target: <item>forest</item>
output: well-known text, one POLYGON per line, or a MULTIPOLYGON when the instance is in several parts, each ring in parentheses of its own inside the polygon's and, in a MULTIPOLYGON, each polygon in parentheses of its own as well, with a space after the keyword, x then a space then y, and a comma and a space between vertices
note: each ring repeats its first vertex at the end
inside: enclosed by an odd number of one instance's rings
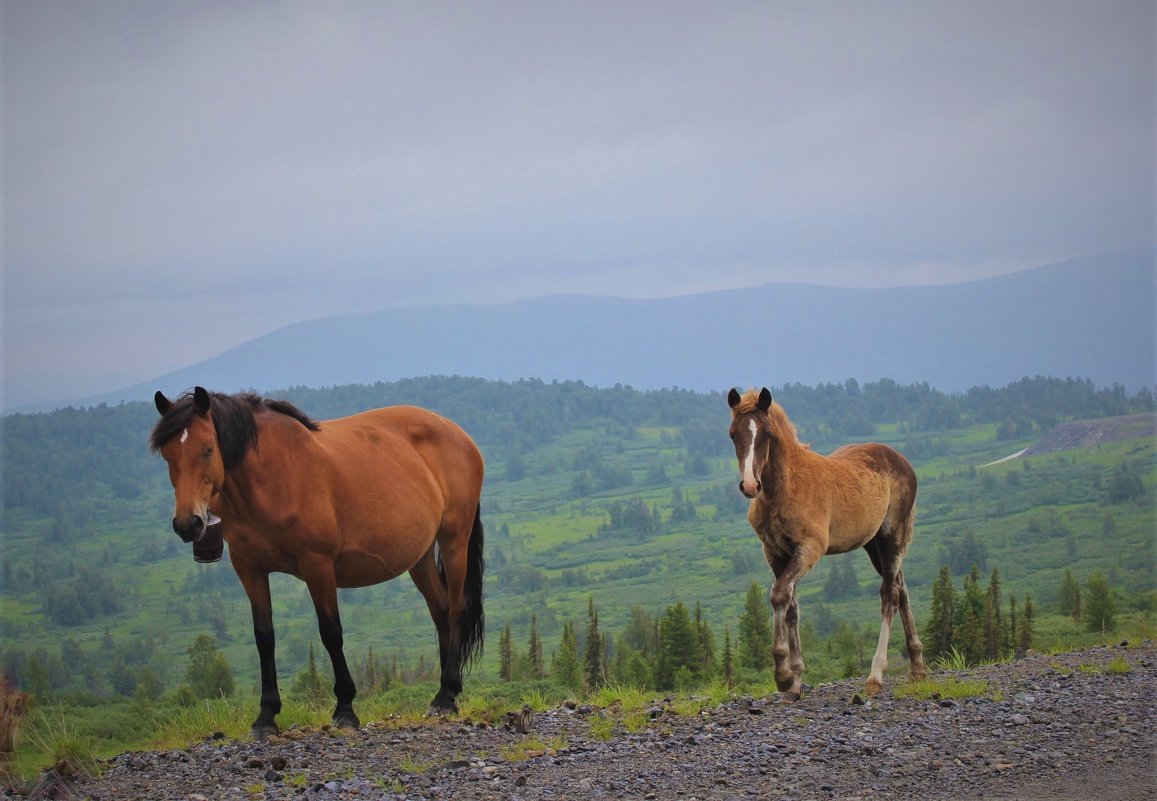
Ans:
MULTIPOLYGON (((388 383, 270 392, 322 420, 396 402, 427 406, 457 421, 477 440, 488 462, 482 514, 487 528, 487 651, 471 681, 578 694, 607 684, 682 691, 704 685, 767 682, 770 659, 769 573, 738 493, 725 395, 540 381, 499 382, 457 377, 432 377, 388 383)), ((928 655, 966 664, 1011 657, 1019 649, 1085 642, 1123 627, 1152 627, 1154 446, 1152 392, 1097 387, 1084 380, 1037 377, 956 394, 891 381, 770 387, 807 443, 822 453, 850 441, 887 441, 909 456, 919 475, 917 535, 905 566, 928 655), (1003 462, 1063 422, 1131 415, 1150 421, 1120 441, 1003 462)), ((3 563, 0 567, 0 670, 39 702, 100 708, 91 736, 113 740, 147 709, 178 708, 218 694, 252 697, 257 673, 246 599, 228 564, 197 565, 169 527, 172 498, 163 464, 145 445, 156 414, 151 401, 3 417, 3 563)), ((363 694, 401 692, 434 678, 433 629, 420 596, 405 579, 362 590, 342 591, 347 653, 363 694)), ((810 681, 866 674, 879 626, 878 584, 866 557, 852 554, 825 558, 801 585, 801 630, 810 681)), ((316 656, 316 622, 303 584, 284 576, 273 585, 282 688, 312 699, 328 696, 327 663, 316 656)), ((892 667, 903 664, 902 637, 893 641, 892 667)))

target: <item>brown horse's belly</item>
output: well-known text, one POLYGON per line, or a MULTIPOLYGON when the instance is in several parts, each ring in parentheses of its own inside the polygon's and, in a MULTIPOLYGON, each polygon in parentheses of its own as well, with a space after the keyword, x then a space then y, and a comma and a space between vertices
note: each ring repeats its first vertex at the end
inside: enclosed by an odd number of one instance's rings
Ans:
POLYGON ((412 563, 400 568, 396 562, 392 564, 378 555, 361 552, 352 552, 339 555, 334 563, 337 585, 343 588, 352 588, 370 586, 395 578, 408 570, 412 563))

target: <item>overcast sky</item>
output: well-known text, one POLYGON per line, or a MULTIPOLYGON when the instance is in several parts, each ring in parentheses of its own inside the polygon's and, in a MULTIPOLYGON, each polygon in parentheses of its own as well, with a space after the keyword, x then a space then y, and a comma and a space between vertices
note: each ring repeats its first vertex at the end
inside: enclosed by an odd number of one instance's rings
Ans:
POLYGON ((294 321, 332 314, 425 303, 496 302, 561 292, 653 297, 787 280, 853 286, 941 283, 983 277, 1080 255, 1152 245, 1154 173, 1154 14, 1152 2, 670 2, 218 2, 3 0, 3 330, 4 406, 101 392, 168 372, 294 321))

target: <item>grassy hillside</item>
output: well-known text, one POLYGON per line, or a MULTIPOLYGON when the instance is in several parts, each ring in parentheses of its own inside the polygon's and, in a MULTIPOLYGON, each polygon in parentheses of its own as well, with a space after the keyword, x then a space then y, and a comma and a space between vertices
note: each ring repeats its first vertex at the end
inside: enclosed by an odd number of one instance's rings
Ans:
MULTIPOLYGON (((488 652, 478 675, 494 679, 499 631, 509 622, 517 647, 523 649, 533 612, 549 659, 566 621, 582 624, 593 596, 604 632, 620 632, 637 604, 656 615, 677 601, 700 606, 721 650, 725 629, 734 640, 746 588, 771 578, 745 517, 746 503, 736 489, 736 468, 726 436, 728 414, 724 398, 675 390, 653 393, 536 382, 509 384, 460 378, 280 393, 321 418, 387 402, 415 402, 438 409, 460 421, 479 440, 489 464, 482 509, 487 532, 488 652)), ((146 667, 169 692, 184 681, 188 647, 202 632, 215 635, 246 695, 257 681, 247 602, 227 564, 197 565, 169 528, 171 497, 162 461, 146 452, 145 439, 156 415, 149 403, 5 418, 2 616, 5 671, 19 681, 90 696, 130 695, 146 667)), ((905 565, 919 620, 927 617, 932 580, 943 563, 960 577, 976 562, 984 575, 999 566, 1006 594, 1031 595, 1043 613, 1055 605, 1065 567, 1082 580, 1097 568, 1106 573, 1125 610, 1149 611, 1152 603, 1155 445, 1150 426, 1117 441, 984 466, 1033 444, 1056 424, 1088 414, 1152 412, 1152 396, 1125 397, 1119 389, 1097 390, 1086 383, 1041 380, 951 397, 922 386, 899 387, 892 383, 778 388, 776 394, 815 449, 826 452, 841 442, 872 439, 891 443, 911 458, 920 477, 917 535, 905 565), (1111 490, 1122 473, 1141 489, 1120 497, 1111 490)), ((422 599, 407 578, 342 594, 347 653, 354 662, 369 653, 412 670, 434 662, 433 630, 422 599)), ((824 638, 843 620, 872 640, 879 621, 877 582, 865 555, 827 557, 801 585, 802 618, 812 637, 824 638), (827 586, 833 570, 846 571, 851 564, 855 586, 827 586)), ((304 584, 278 576, 273 589, 280 672, 286 682, 306 664, 317 626, 304 584)))

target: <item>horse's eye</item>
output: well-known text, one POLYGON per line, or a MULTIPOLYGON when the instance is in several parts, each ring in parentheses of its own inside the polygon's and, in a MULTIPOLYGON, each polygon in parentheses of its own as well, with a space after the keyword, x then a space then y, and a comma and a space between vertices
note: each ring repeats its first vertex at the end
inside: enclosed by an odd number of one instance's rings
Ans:
POLYGON ((736 433, 734 432, 729 432, 729 437, 733 442, 736 438, 736 433))

